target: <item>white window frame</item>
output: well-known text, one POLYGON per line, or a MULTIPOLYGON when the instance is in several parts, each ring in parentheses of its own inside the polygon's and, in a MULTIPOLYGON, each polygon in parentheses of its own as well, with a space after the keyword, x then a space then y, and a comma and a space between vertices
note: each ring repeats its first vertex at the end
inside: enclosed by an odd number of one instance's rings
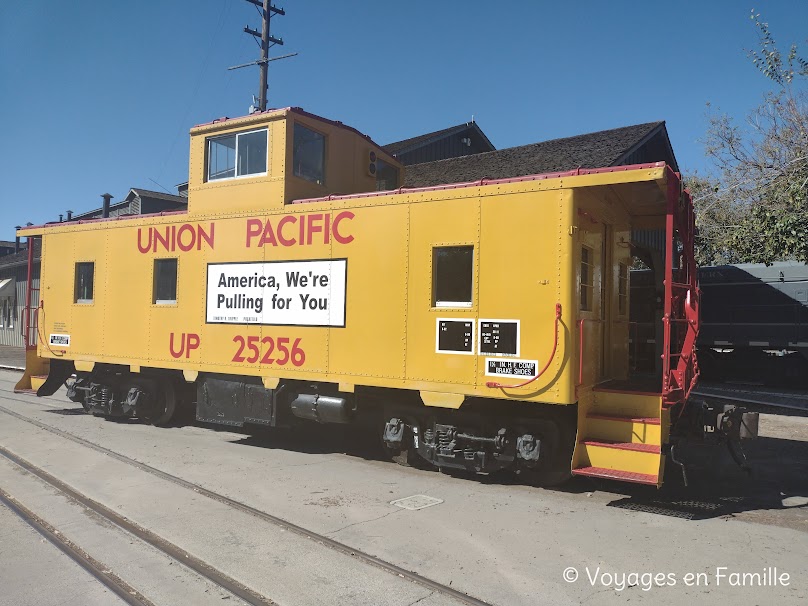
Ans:
POLYGON ((270 146, 269 135, 269 128, 265 127, 246 131, 242 131, 231 133, 227 133, 206 139, 207 148, 206 151, 206 182, 218 182, 230 180, 264 176, 268 176, 269 144, 270 146), (263 173, 251 173, 244 175, 236 175, 232 177, 226 177, 210 179, 210 165, 211 153, 210 146, 213 141, 227 137, 236 136, 236 145, 234 153, 235 157, 235 162, 234 171, 238 171, 238 149, 240 136, 255 133, 265 131, 267 140, 265 163, 265 169, 263 173))
POLYGON ((153 293, 153 305, 164 306, 177 306, 177 298, 173 299, 157 299, 156 296, 156 270, 158 261, 162 261, 171 260, 175 261, 177 270, 176 272, 175 291, 175 297, 178 297, 179 267, 179 259, 176 257, 167 257, 163 258, 158 258, 154 259, 154 267, 153 271, 155 272, 154 276, 153 285, 154 292, 153 293))
POLYGON ((74 305, 90 305, 94 304, 95 288, 94 289, 95 281, 95 260, 92 261, 76 261, 74 264, 74 290, 75 288, 75 281, 77 277, 78 273, 78 265, 81 264, 88 263, 92 264, 93 286, 92 292, 93 298, 89 299, 84 299, 76 298, 74 293, 74 305))
POLYGON ((436 281, 437 277, 435 274, 436 268, 433 267, 432 288, 431 296, 433 299, 432 309, 470 309, 474 307, 475 290, 474 273, 476 268, 475 265, 477 253, 473 244, 463 243, 459 244, 440 244, 432 246, 433 264, 434 258, 435 250, 441 248, 472 248, 472 272, 470 277, 471 283, 471 301, 457 301, 437 300, 436 281))

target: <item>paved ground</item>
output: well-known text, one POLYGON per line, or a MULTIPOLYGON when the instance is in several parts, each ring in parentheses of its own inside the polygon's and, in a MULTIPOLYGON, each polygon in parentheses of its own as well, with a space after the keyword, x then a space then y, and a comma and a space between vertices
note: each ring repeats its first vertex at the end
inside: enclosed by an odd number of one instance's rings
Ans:
MULTIPOLYGON (((192 426, 161 429, 135 423, 117 423, 84 415, 62 395, 41 399, 9 393, 19 373, 0 372, 0 407, 85 439, 416 572, 498 606, 549 604, 615 604, 644 598, 658 604, 719 604, 806 603, 808 588, 808 417, 765 415, 761 421, 761 438, 747 448, 754 470, 752 477, 737 469, 723 450, 690 449, 690 488, 684 488, 674 465, 662 491, 576 479, 559 490, 544 490, 483 479, 468 479, 396 466, 378 459, 374 443, 344 429, 343 434, 318 428, 292 435, 273 432, 257 436, 192 426), (413 512, 395 507, 389 501, 418 494, 444 500, 440 504, 413 512), (774 566, 779 585, 770 586, 774 566), (758 573, 745 579, 732 573, 758 573)), ((429 606, 454 602, 259 520, 39 428, 0 410, 0 444, 94 499, 149 528, 284 606, 300 604, 391 604, 429 606)), ((0 459, 0 485, 63 531, 157 604, 205 603, 200 596, 222 601, 221 592, 185 570, 175 578, 165 557, 75 511, 12 463, 0 459)), ((75 603, 48 589, 50 574, 62 574, 65 590, 83 591, 87 580, 64 563, 52 552, 50 558, 28 555, 34 566, 0 566, 0 587, 12 587, 19 593, 30 578, 41 579, 36 604, 75 603)), ((3 555, 11 544, 18 553, 32 552, 35 537, 7 512, 0 519, 3 555)))
POLYGON ((25 349, 21 347, 15 347, 3 345, 0 345, 0 369, 7 369, 11 368, 20 369, 24 369, 25 365, 25 349))

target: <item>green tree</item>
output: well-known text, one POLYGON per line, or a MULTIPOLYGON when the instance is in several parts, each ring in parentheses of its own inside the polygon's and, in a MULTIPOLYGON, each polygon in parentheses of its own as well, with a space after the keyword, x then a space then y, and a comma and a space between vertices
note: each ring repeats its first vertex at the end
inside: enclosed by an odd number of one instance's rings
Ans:
POLYGON ((749 114, 744 125, 740 126, 728 115, 711 114, 705 141, 707 153, 717 170, 715 178, 707 178, 696 175, 688 180, 693 192, 700 234, 697 241, 700 263, 745 262, 770 263, 777 260, 793 259, 808 262, 808 109, 808 95, 798 87, 808 76, 808 62, 798 54, 797 45, 792 45, 786 55, 779 50, 767 24, 753 11, 752 18, 759 33, 760 48, 749 52, 750 59, 766 78, 775 84, 775 91, 765 94, 763 102, 749 114))

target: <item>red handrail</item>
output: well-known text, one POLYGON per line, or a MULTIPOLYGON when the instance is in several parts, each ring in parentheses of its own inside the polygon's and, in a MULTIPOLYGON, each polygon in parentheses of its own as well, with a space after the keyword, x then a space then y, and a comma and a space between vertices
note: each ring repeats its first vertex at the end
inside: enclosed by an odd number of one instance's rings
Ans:
POLYGON ((31 335, 31 314, 32 292, 39 289, 34 289, 32 285, 33 281, 33 269, 34 243, 35 237, 29 236, 27 240, 28 257, 27 262, 26 304, 24 308, 25 320, 23 326, 25 346, 27 350, 36 348, 36 340, 31 335))

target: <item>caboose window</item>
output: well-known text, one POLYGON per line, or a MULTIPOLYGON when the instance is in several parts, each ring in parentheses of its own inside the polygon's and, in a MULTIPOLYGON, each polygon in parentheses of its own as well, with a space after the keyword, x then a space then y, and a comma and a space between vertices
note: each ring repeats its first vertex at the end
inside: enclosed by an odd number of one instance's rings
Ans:
POLYGON ((394 189, 398 187, 399 171, 395 166, 386 163, 381 160, 376 160, 376 191, 382 191, 394 189))
POLYGON ((208 139, 208 172, 207 177, 209 181, 258 174, 267 174, 267 142, 268 132, 266 128, 254 131, 234 134, 208 139))
POLYGON ((153 303, 159 305, 172 304, 176 304, 177 300, 177 259, 155 259, 154 263, 153 294, 153 303))
POLYGON ((311 130, 295 122, 294 127, 293 156, 293 172, 295 176, 320 185, 324 185, 325 141, 324 135, 311 130))
POLYGON ((94 269, 94 262, 80 262, 75 264, 74 303, 86 304, 93 303, 94 269))
POLYGON ((433 247, 433 307, 472 307, 473 258, 474 250, 473 246, 454 246, 450 247, 433 247))
POLYGON ((594 254, 591 248, 583 246, 581 250, 580 281, 580 309, 586 311, 592 311, 593 281, 593 270, 594 254))

